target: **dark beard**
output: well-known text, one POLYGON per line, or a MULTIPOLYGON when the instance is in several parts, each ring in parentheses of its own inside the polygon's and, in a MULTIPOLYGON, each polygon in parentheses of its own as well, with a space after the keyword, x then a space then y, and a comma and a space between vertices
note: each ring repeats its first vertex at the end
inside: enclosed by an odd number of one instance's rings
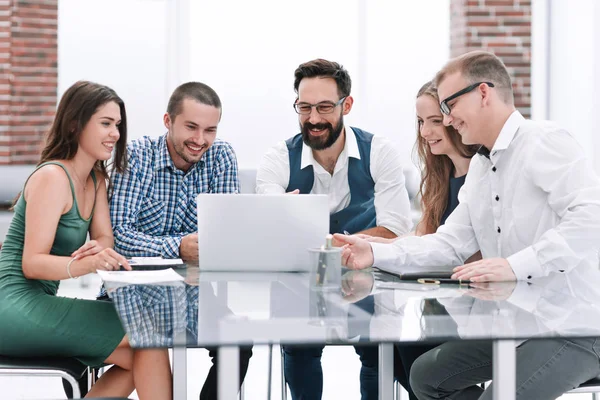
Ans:
POLYGON ((332 146, 338 139, 344 127, 343 118, 341 118, 335 128, 329 123, 324 123, 314 124, 307 122, 300 126, 302 135, 303 142, 308 146, 314 150, 323 150, 332 146), (317 137, 311 136, 309 131, 314 128, 319 130, 326 129, 330 132, 323 136, 317 137))

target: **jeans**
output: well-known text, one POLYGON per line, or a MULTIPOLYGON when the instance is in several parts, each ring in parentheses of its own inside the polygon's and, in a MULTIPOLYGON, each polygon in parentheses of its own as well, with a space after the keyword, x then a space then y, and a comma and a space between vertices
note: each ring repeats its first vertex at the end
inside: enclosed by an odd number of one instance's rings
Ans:
MULTIPOLYGON (((293 346, 283 346, 284 356, 284 367, 285 377, 290 389, 293 400, 318 400, 322 398, 323 382, 323 376, 321 364, 321 357, 324 346, 305 347, 293 346)), ((378 400, 378 345, 358 344, 353 347, 361 360, 360 380, 361 400, 378 400)), ((370 321, 363 318, 357 318, 349 313, 348 318, 348 331, 350 337, 359 337, 359 343, 368 338, 370 321)), ((354 304, 372 316, 374 312, 374 296, 369 296, 354 304)))
POLYGON ((433 344, 421 344, 404 343, 400 344, 396 344, 394 350, 394 376, 407 392, 409 396, 409 400, 418 400, 411 387, 409 379, 412 366, 419 357, 437 346, 433 344))
MULTIPOLYGON (((324 346, 313 347, 287 346, 283 346, 285 378, 290 388, 293 400, 317 400, 321 399, 323 387, 323 376, 321 364, 321 357, 324 346)), ((378 347, 371 345, 358 345, 354 347, 362 363, 360 374, 361 400, 377 400, 378 396, 378 347)))
MULTIPOLYGON (((530 339, 516 348, 516 398, 520 400, 543 400, 554 399, 600 374, 600 339, 591 338, 581 339, 551 338, 547 339, 530 339)), ((493 384, 484 390, 476 384, 492 380, 492 343, 488 341, 455 341, 445 343, 428 352, 417 359, 412 368, 410 376, 410 384, 418 399, 423 400, 435 399, 492 400, 493 384)))

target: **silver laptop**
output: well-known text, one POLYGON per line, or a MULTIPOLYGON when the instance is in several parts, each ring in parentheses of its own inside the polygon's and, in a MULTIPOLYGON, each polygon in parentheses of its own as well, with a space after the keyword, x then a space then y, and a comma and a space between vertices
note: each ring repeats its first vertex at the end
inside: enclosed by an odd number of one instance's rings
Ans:
POLYGON ((328 197, 324 195, 293 195, 289 194, 273 195, 241 194, 198 194, 197 199, 199 263, 202 271, 310 271, 308 249, 321 246, 329 232, 329 214, 328 197))

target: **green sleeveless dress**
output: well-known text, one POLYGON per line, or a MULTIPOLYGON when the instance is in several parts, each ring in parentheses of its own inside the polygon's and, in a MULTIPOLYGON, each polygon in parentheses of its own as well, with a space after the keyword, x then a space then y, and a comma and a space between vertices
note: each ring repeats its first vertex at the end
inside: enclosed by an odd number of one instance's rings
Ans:
MULTIPOLYGON (((112 303, 100 301, 75 299, 56 296, 60 281, 32 280, 25 278, 22 269, 22 257, 24 244, 26 203, 24 196, 20 196, 6 238, 0 251, 0 354, 7 356, 30 357, 50 356, 73 357, 90 366, 100 366, 114 350, 125 335, 122 325, 112 303)), ((87 220, 82 217, 77 205, 73 183, 66 168, 60 162, 48 162, 39 166, 36 170, 47 164, 55 164, 63 168, 69 179, 73 198, 73 207, 60 217, 50 255, 68 256, 84 244, 93 214, 87 220)), ((92 170, 92 178, 96 187, 96 177, 92 170)))

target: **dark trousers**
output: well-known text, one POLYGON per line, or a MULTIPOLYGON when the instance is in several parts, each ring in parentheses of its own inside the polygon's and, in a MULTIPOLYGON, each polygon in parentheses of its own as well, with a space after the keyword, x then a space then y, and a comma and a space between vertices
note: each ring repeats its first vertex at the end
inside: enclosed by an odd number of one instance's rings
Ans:
POLYGON ((408 392, 410 400, 418 400, 411 387, 409 378, 410 376, 410 371, 416 359, 430 350, 438 346, 436 344, 396 344, 394 347, 394 376, 403 387, 408 392))
MULTIPOLYGON (((217 399, 218 378, 217 374, 218 366, 217 348, 208 348, 211 359, 213 364, 210 369, 200 395, 200 400, 213 400, 217 399)), ((239 374, 240 387, 243 382, 246 375, 250 359, 252 355, 252 346, 247 347, 240 347, 240 352, 239 363, 240 367, 239 374)))

